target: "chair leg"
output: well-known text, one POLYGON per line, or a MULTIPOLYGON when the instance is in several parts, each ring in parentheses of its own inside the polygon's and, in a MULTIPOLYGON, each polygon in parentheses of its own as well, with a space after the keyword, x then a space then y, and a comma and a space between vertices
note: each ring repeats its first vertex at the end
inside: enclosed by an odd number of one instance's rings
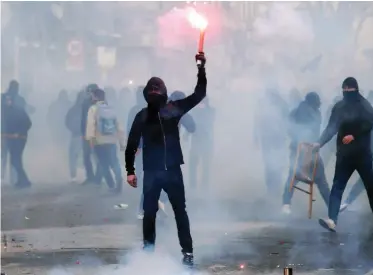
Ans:
POLYGON ((309 188, 309 211, 308 216, 310 220, 312 218, 313 202, 313 187, 314 183, 312 183, 314 182, 310 183, 309 188))

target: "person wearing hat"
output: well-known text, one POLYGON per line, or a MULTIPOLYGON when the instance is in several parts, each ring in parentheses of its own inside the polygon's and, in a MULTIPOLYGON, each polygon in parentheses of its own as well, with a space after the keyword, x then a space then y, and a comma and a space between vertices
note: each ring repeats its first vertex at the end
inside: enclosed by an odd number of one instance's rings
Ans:
POLYGON ((364 184, 369 200, 370 205, 373 213, 373 179, 371 141, 371 131, 373 127, 373 109, 371 104, 359 92, 359 88, 356 79, 352 77, 349 77, 344 80, 342 85, 343 93, 343 99, 335 104, 332 110, 328 124, 315 147, 320 148, 332 139, 333 136, 337 134, 337 148, 335 174, 333 180, 333 184, 329 200, 328 218, 323 219, 319 219, 319 224, 330 231, 335 232, 343 194, 347 183, 354 171, 357 170, 364 184))
MULTIPOLYGON (((289 188, 293 175, 294 163, 295 165, 298 144, 302 142, 307 142, 311 143, 316 142, 320 134, 321 120, 321 114, 320 109, 321 103, 319 95, 315 92, 311 92, 306 95, 305 100, 300 103, 290 114, 289 119, 289 134, 291 139, 290 148, 290 166, 288 178, 283 193, 283 208, 282 210, 284 214, 291 214, 290 206, 293 193, 289 188)), ((315 182, 326 205, 328 205, 330 190, 326 179, 324 165, 322 159, 319 157, 315 178, 315 182)))

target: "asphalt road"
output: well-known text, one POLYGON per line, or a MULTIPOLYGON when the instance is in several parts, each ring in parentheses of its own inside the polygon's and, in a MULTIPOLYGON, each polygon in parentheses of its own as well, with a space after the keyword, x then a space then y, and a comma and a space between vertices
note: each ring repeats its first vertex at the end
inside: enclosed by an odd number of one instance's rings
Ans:
MULTIPOLYGON (((141 240, 141 224, 136 218, 138 198, 133 192, 120 196, 109 195, 104 188, 65 185, 36 187, 29 190, 16 191, 2 187, 2 269, 8 274, 36 274, 59 275, 84 274, 127 274, 131 273, 150 274, 156 269, 162 271, 160 274, 167 274, 174 268, 178 272, 180 255, 172 212, 169 217, 159 216, 157 236, 158 251, 152 256, 142 255, 139 251, 141 240), (125 210, 115 210, 113 205, 124 202, 129 203, 129 208, 125 210)), ((262 200, 247 201, 242 198, 207 199, 195 198, 188 202, 194 240, 197 270, 210 273, 269 274, 282 274, 285 266, 294 268, 294 274, 364 274, 373 268, 373 220, 370 213, 364 214, 347 213, 342 216, 337 234, 326 232, 318 226, 316 218, 326 210, 320 204, 315 210, 315 218, 311 220, 306 219, 306 210, 303 205, 296 209, 294 216, 285 218, 279 214, 279 208, 276 203, 269 203, 262 200)))

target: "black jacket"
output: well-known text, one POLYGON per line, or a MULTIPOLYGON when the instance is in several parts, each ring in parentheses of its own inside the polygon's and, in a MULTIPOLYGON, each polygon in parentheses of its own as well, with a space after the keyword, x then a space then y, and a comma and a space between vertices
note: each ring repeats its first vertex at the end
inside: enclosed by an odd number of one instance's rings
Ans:
MULTIPOLYGON (((179 122, 182 116, 188 112, 200 102, 201 102, 206 95, 207 80, 204 68, 199 69, 197 84, 193 93, 184 99, 174 101, 170 101, 157 112, 153 112, 146 108, 137 113, 132 125, 129 135, 125 154, 126 168, 128 175, 133 175, 135 170, 134 165, 135 154, 138 148, 141 136, 143 140, 143 164, 144 170, 168 170, 179 166, 184 163, 180 144, 179 131, 179 122), (144 121, 144 112, 146 112, 147 119, 144 121)), ((146 93, 147 86, 144 90, 145 99, 147 98, 146 93)))
POLYGON ((298 143, 303 142, 315 143, 318 139, 320 134, 321 120, 321 114, 319 109, 313 107, 306 101, 302 101, 297 108, 292 111, 289 116, 289 124, 288 131, 291 139, 290 148, 293 149, 297 148, 298 143))
POLYGON ((1 131, 2 136, 6 137, 8 135, 14 135, 16 134, 22 137, 27 137, 28 132, 32 125, 30 118, 26 111, 18 106, 12 105, 14 106, 4 106, 3 104, 1 112, 1 131))
POLYGON ((371 153, 370 143, 371 141, 371 132, 373 125, 373 109, 371 104, 358 92, 355 97, 346 97, 335 104, 332 110, 330 119, 326 128, 320 137, 319 142, 321 147, 329 141, 337 133, 337 156, 344 156, 354 154, 360 154, 371 153), (343 144, 342 139, 348 135, 353 135, 355 139, 349 144, 343 144))

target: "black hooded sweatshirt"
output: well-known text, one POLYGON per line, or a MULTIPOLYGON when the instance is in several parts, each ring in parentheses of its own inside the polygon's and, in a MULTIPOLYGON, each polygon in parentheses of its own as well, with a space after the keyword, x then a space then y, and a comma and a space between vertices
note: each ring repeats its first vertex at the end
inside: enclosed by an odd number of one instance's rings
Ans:
POLYGON ((358 92, 347 92, 341 101, 337 102, 332 109, 330 118, 327 126, 320 138, 319 141, 321 147, 327 143, 337 133, 337 157, 366 154, 366 153, 371 154, 370 142, 371 140, 371 132, 373 125, 373 109, 371 104, 358 92), (349 144, 343 144, 342 139, 348 135, 354 135, 354 140, 349 144))
MULTIPOLYGON (((188 112, 204 99, 206 95, 207 81, 204 67, 198 70, 198 77, 197 84, 193 93, 182 100, 170 101, 158 109, 153 109, 150 105, 137 113, 132 125, 129 135, 125 153, 126 169, 128 175, 133 175, 135 171, 134 165, 135 155, 138 148, 141 137, 143 138, 143 165, 144 171, 151 170, 167 170, 179 167, 184 163, 183 156, 180 144, 179 129, 179 122, 182 116, 188 112)), ((148 82, 144 89, 144 96, 147 101, 149 94, 152 90, 152 86, 160 87, 160 94, 165 97, 165 103, 167 100, 167 90, 163 81, 159 78, 151 78, 148 82)))
POLYGON ((31 127, 32 123, 29 116, 24 109, 19 106, 15 105, 9 106, 2 103, 1 116, 1 131, 3 136, 6 137, 9 135, 18 135, 23 138, 26 138, 31 127))

